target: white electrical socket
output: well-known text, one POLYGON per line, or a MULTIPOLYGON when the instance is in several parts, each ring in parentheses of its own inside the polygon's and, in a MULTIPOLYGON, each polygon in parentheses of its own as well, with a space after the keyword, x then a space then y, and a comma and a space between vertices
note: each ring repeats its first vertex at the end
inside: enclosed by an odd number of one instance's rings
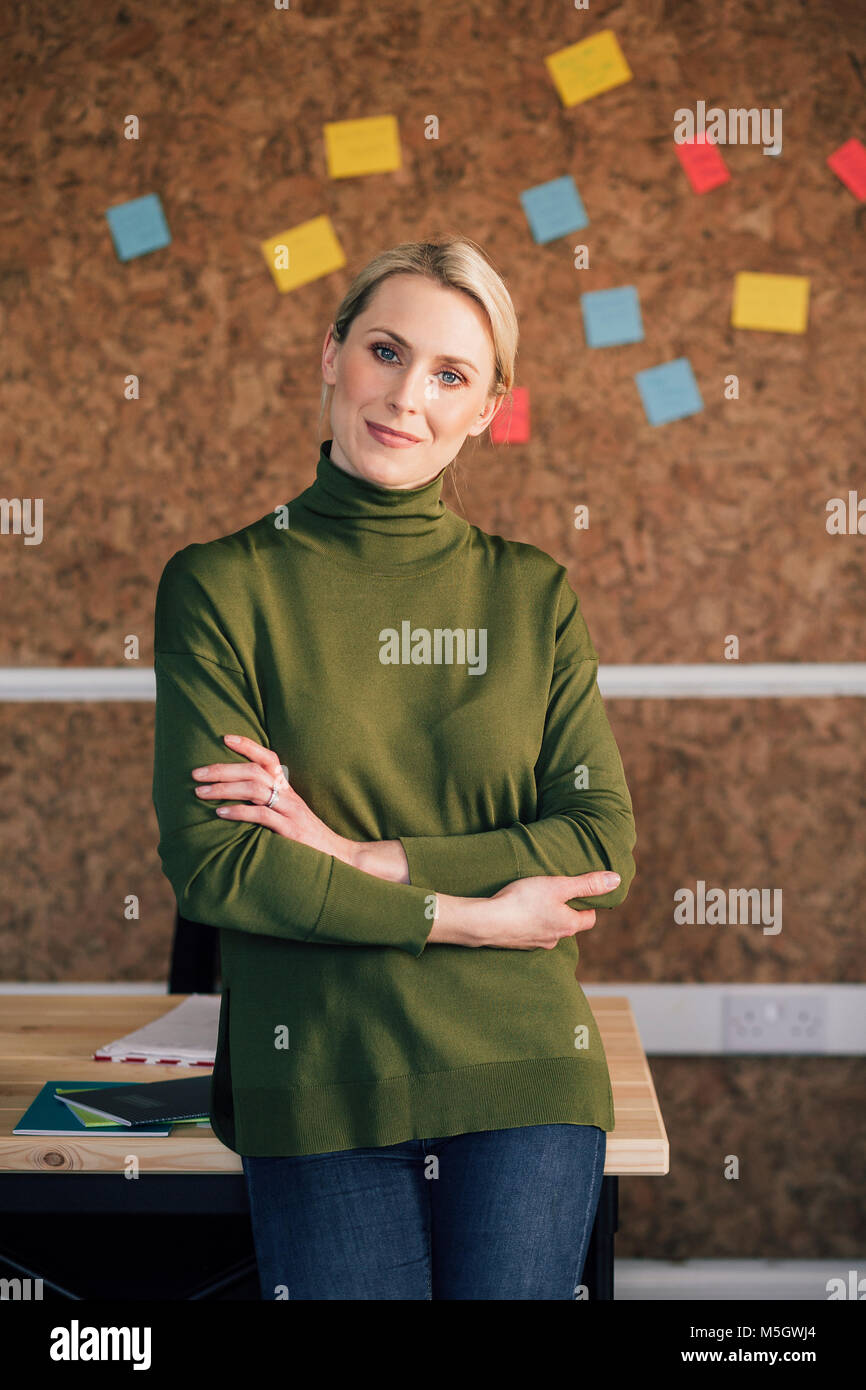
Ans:
POLYGON ((792 997, 787 991, 781 995, 748 992, 727 994, 723 998, 723 1045, 726 1053, 818 1054, 826 1052, 827 1032, 827 999, 822 993, 808 992, 792 997))

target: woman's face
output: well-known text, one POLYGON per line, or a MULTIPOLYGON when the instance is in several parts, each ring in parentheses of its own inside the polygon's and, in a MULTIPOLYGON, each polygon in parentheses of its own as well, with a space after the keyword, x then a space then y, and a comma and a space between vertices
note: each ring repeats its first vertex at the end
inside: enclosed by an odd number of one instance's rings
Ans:
POLYGON ((485 313, 472 297, 409 272, 391 275, 378 286, 363 312, 356 316, 342 345, 336 343, 329 328, 324 344, 322 364, 324 381, 335 387, 331 405, 332 461, 349 473, 389 488, 417 488, 438 475, 457 455, 466 437, 479 435, 497 412, 502 398, 487 397, 494 373, 494 352, 485 313), (413 437, 416 443, 377 432, 376 425, 413 437))

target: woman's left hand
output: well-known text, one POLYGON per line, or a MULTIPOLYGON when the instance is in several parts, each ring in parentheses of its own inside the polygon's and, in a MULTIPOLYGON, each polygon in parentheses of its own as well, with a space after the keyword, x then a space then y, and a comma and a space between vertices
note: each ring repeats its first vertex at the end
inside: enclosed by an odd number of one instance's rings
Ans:
POLYGON ((221 805, 215 808, 222 818, 260 823, 280 835, 333 855, 347 863, 354 864, 359 844, 339 835, 326 826, 287 782, 277 754, 245 736, 224 735, 224 739, 233 750, 250 760, 250 766, 239 763, 220 763, 194 769, 192 775, 198 783, 196 793, 200 800, 236 798, 243 804, 221 805), (270 809, 266 804, 271 798, 276 782, 280 792, 270 809))

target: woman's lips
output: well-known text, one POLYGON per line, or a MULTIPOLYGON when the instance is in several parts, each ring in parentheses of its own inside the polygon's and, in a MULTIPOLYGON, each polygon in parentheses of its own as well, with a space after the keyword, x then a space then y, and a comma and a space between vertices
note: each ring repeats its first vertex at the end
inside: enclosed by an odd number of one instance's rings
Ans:
POLYGON ((405 448, 412 447, 419 441, 409 439, 382 429, 365 420, 368 431, 376 441, 393 448, 405 448))

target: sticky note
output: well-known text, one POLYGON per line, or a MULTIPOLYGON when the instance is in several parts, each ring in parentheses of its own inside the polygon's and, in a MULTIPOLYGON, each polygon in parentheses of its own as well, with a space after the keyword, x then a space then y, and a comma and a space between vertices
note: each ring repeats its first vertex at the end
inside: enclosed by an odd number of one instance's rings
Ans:
POLYGON ((731 324, 737 328, 778 332, 801 333, 806 331, 808 317, 810 284, 809 277, 764 273, 739 272, 735 277, 731 324))
POLYGON ((111 207, 105 212, 118 258, 125 262, 170 244, 172 239, 158 194, 149 194, 111 207))
POLYGON ((610 30, 604 30, 595 35, 546 56, 544 60, 563 105, 570 107, 631 80, 633 75, 629 69, 614 32, 610 30))
POLYGON ((858 200, 863 201, 866 197, 866 148, 857 138, 851 138, 828 157, 827 164, 858 200))
POLYGON ((333 272, 346 264, 346 259, 329 217, 321 215, 293 227, 262 243, 261 248, 279 290, 283 293, 333 272))
POLYGON ((329 177, 335 179, 396 170, 401 167, 401 153, 397 117, 388 115, 326 123, 323 128, 329 177))
POLYGON ((702 411, 704 407, 698 386, 688 359, 683 357, 634 374, 635 379, 650 426, 656 426, 686 417, 702 411))
POLYGON ((589 220, 572 175, 565 175, 521 192, 519 196, 535 243, 544 244, 588 225, 589 220))
POLYGON ((587 345, 591 349, 643 341, 644 334, 637 290, 634 286, 624 286, 616 288, 583 293, 580 298, 587 345))
POLYGON ((512 390, 513 406, 506 401, 492 422, 490 428, 490 439, 495 444, 520 443, 526 442, 530 439, 529 420, 529 396, 528 389, 514 386, 512 390))
POLYGON ((730 180, 730 173, 716 144, 711 141, 707 141, 704 134, 699 134, 695 139, 675 144, 675 150, 693 190, 697 193, 707 192, 730 180))

